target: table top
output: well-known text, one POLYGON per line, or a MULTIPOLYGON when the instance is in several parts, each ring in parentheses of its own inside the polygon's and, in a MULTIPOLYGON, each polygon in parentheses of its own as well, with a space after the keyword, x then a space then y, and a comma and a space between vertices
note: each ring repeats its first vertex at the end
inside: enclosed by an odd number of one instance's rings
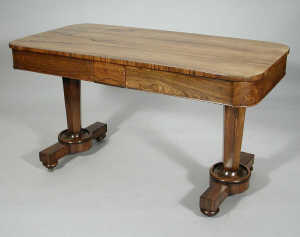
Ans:
POLYGON ((289 47, 282 44, 251 40, 186 33, 168 31, 144 29, 128 27, 94 24, 77 24, 37 34, 13 41, 9 45, 12 49, 54 55, 60 55, 73 58, 77 58, 135 67, 152 69, 162 71, 174 72, 188 75, 227 80, 232 81, 254 81, 262 79, 271 67, 278 62, 289 53, 289 47))

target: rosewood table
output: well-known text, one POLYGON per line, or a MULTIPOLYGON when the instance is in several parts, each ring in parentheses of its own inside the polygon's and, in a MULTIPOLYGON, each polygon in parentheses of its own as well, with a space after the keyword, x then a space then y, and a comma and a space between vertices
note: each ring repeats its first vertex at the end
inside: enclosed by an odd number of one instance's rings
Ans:
POLYGON ((246 107, 254 105, 261 101, 285 75, 287 56, 290 50, 287 46, 276 43, 176 32, 94 24, 77 24, 30 36, 10 42, 9 46, 13 50, 13 68, 61 76, 63 81, 65 104, 68 128, 58 135, 58 142, 40 152, 40 161, 49 169, 56 167, 58 160, 66 155, 88 150, 92 145, 92 139, 100 140, 105 137, 107 130, 107 125, 99 122, 94 123, 86 128, 81 128, 80 93, 80 81, 84 80, 109 85, 208 101, 224 105, 224 138, 223 161, 212 166, 209 172, 210 176, 210 184, 207 190, 200 196, 200 209, 206 216, 214 216, 219 210, 219 206, 227 196, 244 192, 248 188, 255 155, 249 153, 241 152, 242 139, 246 107))

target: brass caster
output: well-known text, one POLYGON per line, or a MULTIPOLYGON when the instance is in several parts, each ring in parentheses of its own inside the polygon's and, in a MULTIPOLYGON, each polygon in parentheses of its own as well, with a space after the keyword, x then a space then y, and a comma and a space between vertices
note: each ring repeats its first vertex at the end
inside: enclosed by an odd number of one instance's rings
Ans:
POLYGON ((53 171, 56 166, 57 166, 58 162, 54 162, 56 163, 49 164, 43 163, 43 164, 48 170, 49 171, 53 171))
POLYGON ((200 209, 203 214, 209 217, 212 217, 216 215, 216 213, 217 215, 220 209, 219 208, 215 211, 212 211, 205 209, 202 208, 200 209))

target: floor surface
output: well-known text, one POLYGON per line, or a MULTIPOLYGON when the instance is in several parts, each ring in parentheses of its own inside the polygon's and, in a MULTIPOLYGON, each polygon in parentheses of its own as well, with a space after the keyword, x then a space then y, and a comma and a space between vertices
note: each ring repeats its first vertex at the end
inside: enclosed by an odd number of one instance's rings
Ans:
POLYGON ((263 102, 247 110, 243 144, 243 150, 257 155, 249 191, 242 194, 230 197, 222 204, 220 214, 213 218, 207 218, 200 213, 198 206, 199 197, 208 185, 208 168, 222 158, 222 106, 208 103, 82 82, 82 118, 84 127, 96 121, 107 122, 109 133, 105 141, 95 145, 90 151, 64 158, 53 172, 48 172, 39 161, 38 152, 56 141, 58 133, 66 127, 62 83, 59 78, 22 71, 14 71, 8 66, 6 82, 2 87, 0 95, 0 128, 2 132, 0 139, 1 158, 0 177, 0 236, 100 236, 136 236, 140 237, 179 236, 197 236, 201 233, 211 236, 231 236, 236 235, 251 236, 300 236, 298 216, 300 209, 299 169, 300 163, 299 147, 300 143, 299 102, 300 97, 297 65, 289 64, 287 75, 263 102))

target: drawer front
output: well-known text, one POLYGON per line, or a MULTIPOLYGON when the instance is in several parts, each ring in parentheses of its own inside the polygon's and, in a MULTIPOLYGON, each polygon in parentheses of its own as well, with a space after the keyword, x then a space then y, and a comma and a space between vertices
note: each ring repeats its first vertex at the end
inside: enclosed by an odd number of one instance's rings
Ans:
POLYGON ((73 79, 77 79, 91 81, 92 71, 92 64, 90 61, 54 55, 49 55, 29 52, 23 51, 19 51, 13 50, 13 54, 14 66, 15 69, 27 70, 35 72, 43 73, 65 77, 73 79))
POLYGON ((233 86, 232 82, 224 81, 216 79, 209 79, 200 77, 196 77, 175 73, 166 72, 158 71, 147 69, 143 69, 132 67, 126 67, 126 87, 128 88, 164 94, 182 97, 192 98, 197 99, 231 105, 232 103, 232 92, 233 86))
POLYGON ((101 62, 96 62, 88 60, 82 59, 71 58, 63 56, 42 54, 23 51, 19 51, 13 50, 14 68, 18 69, 27 70, 35 72, 43 73, 65 77, 73 79, 77 79, 91 81, 104 84, 122 87, 125 87, 125 67, 113 64, 109 64, 101 62))
POLYGON ((125 87, 125 70, 124 66, 122 66, 114 64, 109 64, 101 62, 94 62, 93 79, 94 82, 105 84, 114 86, 125 87))

